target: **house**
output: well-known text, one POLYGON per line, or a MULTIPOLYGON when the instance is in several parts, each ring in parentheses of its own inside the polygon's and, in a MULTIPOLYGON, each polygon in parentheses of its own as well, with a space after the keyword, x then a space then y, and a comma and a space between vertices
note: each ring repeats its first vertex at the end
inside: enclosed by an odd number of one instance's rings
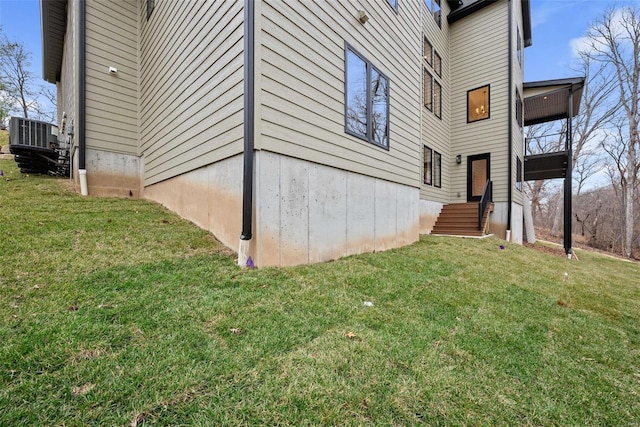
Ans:
POLYGON ((417 241, 421 233, 431 233, 448 206, 472 206, 475 228, 521 244, 523 232, 523 50, 531 44, 530 1, 350 0, 331 1, 291 0, 215 0, 186 2, 163 0, 41 0, 45 80, 57 84, 59 116, 65 131, 61 137, 71 145, 74 176, 84 194, 144 197, 158 202, 209 231, 229 247, 238 249, 241 265, 250 255, 257 266, 290 265, 326 261, 346 255, 395 248, 417 241))

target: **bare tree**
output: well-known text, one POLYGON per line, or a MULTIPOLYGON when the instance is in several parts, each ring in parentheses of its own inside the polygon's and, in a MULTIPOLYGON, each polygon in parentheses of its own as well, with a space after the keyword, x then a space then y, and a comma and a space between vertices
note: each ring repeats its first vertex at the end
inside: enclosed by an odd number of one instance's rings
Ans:
POLYGON ((56 92, 52 85, 41 85, 40 80, 31 69, 31 52, 27 51, 21 43, 10 40, 2 33, 2 28, 0 28, 0 126, 5 126, 10 114, 20 115, 26 118, 33 118, 50 122, 56 122, 56 92))
POLYGON ((638 168, 639 163, 637 155, 639 148, 638 124, 640 120, 638 104, 640 100, 640 10, 632 7, 624 7, 620 9, 609 9, 587 32, 588 49, 583 53, 614 72, 621 107, 624 112, 625 126, 625 132, 620 132, 618 140, 624 147, 624 151, 612 150, 610 146, 607 152, 611 155, 615 152, 614 162, 618 165, 624 196, 624 236, 623 255, 633 258, 634 214, 634 191, 637 182, 638 168))
MULTIPOLYGON (((612 184, 611 187, 615 195, 615 198, 620 207, 619 211, 624 214, 627 210, 629 199, 633 205, 636 201, 639 183, 638 176, 638 163, 636 160, 635 171, 627 171, 628 161, 627 157, 629 149, 628 145, 631 143, 626 133, 628 126, 624 117, 618 120, 614 129, 609 132, 608 136, 602 144, 604 151, 609 155, 609 159, 607 163, 607 173, 612 184), (631 176, 634 182, 630 185, 629 178, 631 176)), ((624 243, 622 250, 623 255, 629 256, 633 253, 634 243, 634 228, 630 237, 627 235, 628 229, 625 222, 620 227, 620 235, 621 239, 624 243), (631 242, 631 251, 627 247, 627 242, 631 242)), ((637 220, 633 218, 634 224, 637 220)))
MULTIPOLYGON (((620 107, 620 103, 612 95, 616 92, 615 77, 609 70, 583 53, 579 56, 581 60, 577 71, 585 76, 585 83, 583 88, 580 112, 573 121, 572 147, 573 151, 572 159, 574 187, 574 194, 581 195, 587 180, 602 169, 602 160, 598 149, 601 142, 601 134, 609 125, 620 107)), ((566 121, 563 125, 562 132, 566 132, 566 121)))
MULTIPOLYGON (((578 197, 584 190, 592 176, 604 168, 600 146, 601 136, 619 108, 619 103, 610 96, 616 91, 615 78, 599 63, 592 60, 586 55, 581 55, 577 72, 586 76, 579 113, 573 120, 572 148, 573 194, 578 197)), ((555 237, 561 234, 563 209, 561 187, 552 181, 543 180, 528 183, 527 191, 532 200, 536 225, 548 224, 551 235, 555 237), (540 217, 542 212, 546 213, 545 218, 540 217)), ((528 154, 550 153, 564 150, 566 145, 567 121, 561 121, 532 126, 527 129, 526 149, 528 154)), ((578 209, 574 205, 573 216, 582 228, 585 221, 591 214, 578 209)))
POLYGON ((25 50, 24 46, 20 43, 9 41, 5 36, 0 43, 0 80, 2 84, 5 103, 9 105, 10 110, 14 108, 21 112, 24 118, 29 118, 29 113, 37 108, 37 104, 38 92, 33 89, 33 85, 35 77, 29 69, 31 65, 31 54, 25 50))
POLYGON ((36 113, 40 120, 46 121, 50 123, 57 123, 57 94, 55 86, 51 85, 41 87, 40 92, 40 100, 44 101, 38 101, 38 108, 36 113))
MULTIPOLYGON (((538 154, 554 152, 562 150, 564 146, 564 134, 558 132, 553 122, 529 126, 527 130, 525 141, 525 150, 527 155, 532 154, 538 154)), ((534 218, 534 223, 541 225, 553 220, 552 216, 555 214, 555 209, 549 209, 550 198, 558 190, 550 180, 526 181, 525 192, 531 201, 532 207, 532 214, 534 218)))

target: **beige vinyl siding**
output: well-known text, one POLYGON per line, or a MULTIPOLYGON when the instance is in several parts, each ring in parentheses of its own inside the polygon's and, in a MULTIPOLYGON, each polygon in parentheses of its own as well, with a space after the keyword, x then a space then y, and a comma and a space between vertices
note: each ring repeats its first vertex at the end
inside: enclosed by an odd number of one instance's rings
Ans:
POLYGON ((450 10, 447 2, 442 2, 442 13, 441 28, 437 25, 432 14, 423 2, 421 2, 422 27, 423 31, 419 36, 422 51, 422 40, 425 35, 437 53, 441 56, 442 64, 442 77, 438 76, 427 64, 427 69, 442 86, 442 115, 441 120, 431 111, 424 107, 422 97, 420 101, 422 120, 422 144, 442 154, 441 188, 424 184, 422 172, 423 166, 422 149, 418 158, 420 171, 420 181, 421 185, 420 194, 421 199, 443 203, 450 203, 450 179, 451 169, 461 166, 455 163, 455 153, 451 153, 450 146, 449 124, 451 120, 451 110, 450 106, 451 92, 450 80, 449 27, 446 17, 450 10))
POLYGON ((386 0, 378 0, 360 3, 331 1, 309 2, 288 0, 276 2, 261 2, 257 50, 261 59, 257 65, 261 75, 256 84, 257 113, 262 120, 257 129, 260 134, 256 141, 256 148, 304 159, 334 167, 416 187, 419 185, 420 170, 415 159, 419 159, 420 140, 421 70, 419 61, 421 46, 420 39, 416 36, 420 31, 420 2, 400 1, 397 14, 386 0), (390 95, 390 134, 389 151, 345 133, 345 42, 358 51, 389 79, 390 95), (357 19, 358 9, 366 10, 370 18, 364 26, 357 19))
POLYGON ((518 28, 521 40, 521 45, 524 51, 522 4, 519 2, 513 2, 512 6, 512 28, 513 42, 512 46, 513 56, 512 60, 513 64, 513 101, 512 118, 513 122, 512 133, 513 158, 512 159, 512 180, 513 186, 512 199, 514 203, 523 204, 523 192, 516 190, 517 176, 517 158, 521 159, 523 166, 523 177, 524 175, 524 138, 523 127, 520 127, 516 118, 516 89, 524 103, 523 87, 524 75, 524 52, 523 57, 522 66, 519 64, 517 56, 517 46, 518 28))
POLYGON ((76 61, 77 51, 77 42, 76 38, 77 24, 76 13, 78 0, 70 0, 67 9, 67 23, 64 43, 61 72, 60 81, 57 85, 58 95, 60 102, 58 106, 58 123, 60 123, 64 112, 67 116, 67 126, 73 121, 76 126, 76 94, 75 89, 77 82, 77 65, 76 61))
POLYGON ((490 153, 491 178, 493 182, 494 201, 506 201, 508 181, 508 123, 509 101, 508 57, 508 1, 501 0, 474 13, 453 24, 450 29, 451 91, 451 153, 463 155, 463 162, 459 167, 451 168, 451 200, 459 200, 456 193, 461 192, 461 201, 466 201, 467 167, 467 156, 485 153, 490 153), (467 123, 467 90, 490 84, 490 119, 467 123))
POLYGON ((120 0, 116 2, 105 0, 95 0, 86 2, 86 139, 87 147, 105 151, 129 154, 138 154, 138 133, 137 129, 138 119, 137 83, 138 79, 138 36, 137 19, 138 9, 136 0, 120 0), (117 74, 109 74, 109 67, 116 67, 117 74))
POLYGON ((188 172, 242 152, 243 138, 243 1, 211 1, 157 1, 151 17, 147 20, 146 1, 141 2, 138 18, 141 26, 140 97, 140 148, 145 160, 145 186, 188 172))

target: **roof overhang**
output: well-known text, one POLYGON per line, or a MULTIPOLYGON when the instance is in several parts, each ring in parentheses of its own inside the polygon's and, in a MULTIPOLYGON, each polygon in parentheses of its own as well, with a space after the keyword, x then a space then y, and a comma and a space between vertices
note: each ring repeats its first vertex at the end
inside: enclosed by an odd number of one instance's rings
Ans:
POLYGON ((41 27, 42 35, 43 75, 44 80, 51 83, 55 83, 60 80, 63 53, 64 39, 66 31, 67 11, 67 0, 40 0, 41 27))
MULTIPOLYGON (((447 17, 448 23, 451 24, 480 10, 492 4, 496 3, 497 0, 448 0, 451 11, 447 17)), ((523 23, 523 35, 525 47, 532 46, 532 41, 531 19, 530 8, 530 0, 521 0, 523 23)))
POLYGON ((523 87, 524 109, 524 124, 527 126, 568 118, 570 113, 569 102, 570 94, 573 94, 572 99, 572 110, 573 116, 578 115, 585 79, 584 77, 571 78, 533 82, 524 82, 523 87))

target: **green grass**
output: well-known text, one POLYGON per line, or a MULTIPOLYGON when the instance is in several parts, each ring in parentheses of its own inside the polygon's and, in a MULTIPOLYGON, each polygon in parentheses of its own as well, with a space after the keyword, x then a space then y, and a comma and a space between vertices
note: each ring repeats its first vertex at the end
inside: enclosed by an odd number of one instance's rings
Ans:
POLYGON ((239 270, 231 253, 203 231, 157 205, 144 201, 83 197, 65 191, 58 179, 20 175, 13 162, 0 161, 4 174, 0 186, 0 425, 203 425, 638 425, 640 414, 640 266, 579 250, 579 262, 519 246, 492 239, 478 240, 426 237, 408 248, 351 257, 325 264, 281 269, 239 270))
POLYGON ((9 145, 9 136, 8 131, 4 130, 0 130, 0 147, 5 145, 9 145))

